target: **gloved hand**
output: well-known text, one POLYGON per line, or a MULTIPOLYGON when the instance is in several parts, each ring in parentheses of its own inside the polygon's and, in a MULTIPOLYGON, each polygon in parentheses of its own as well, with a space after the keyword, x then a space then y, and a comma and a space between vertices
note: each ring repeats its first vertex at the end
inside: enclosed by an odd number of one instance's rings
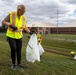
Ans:
POLYGON ((30 35, 35 34, 37 33, 35 31, 31 31, 30 34, 30 35))
POLYGON ((40 42, 40 39, 38 39, 38 42, 40 42))
POLYGON ((13 25, 8 26, 14 30, 12 31, 16 31, 17 29, 18 28, 13 25))
POLYGON ((32 35, 34 33, 31 32, 28 34, 32 35))
POLYGON ((30 38, 30 36, 27 37, 30 38))

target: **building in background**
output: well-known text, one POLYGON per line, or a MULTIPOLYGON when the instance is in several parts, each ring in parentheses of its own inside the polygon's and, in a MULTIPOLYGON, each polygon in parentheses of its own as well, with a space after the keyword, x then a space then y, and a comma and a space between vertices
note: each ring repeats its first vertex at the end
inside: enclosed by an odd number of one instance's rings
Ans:
MULTIPOLYGON (((76 21, 72 22, 71 22, 67 24, 61 25, 58 27, 58 34, 76 34, 76 21)), ((50 29, 51 33, 56 33, 57 32, 57 28, 52 28, 50 29)))
POLYGON ((35 27, 39 33, 46 34, 50 34, 51 33, 50 28, 56 28, 56 25, 55 25, 51 23, 49 23, 37 21, 37 22, 32 23, 26 26, 30 28, 35 27))
POLYGON ((30 24, 26 26, 30 28, 33 27, 37 28, 38 32, 44 34, 76 34, 76 22, 71 22, 67 24, 63 25, 59 25, 58 27, 55 25, 51 23, 41 22, 37 21, 39 22, 35 22, 31 24, 30 24))

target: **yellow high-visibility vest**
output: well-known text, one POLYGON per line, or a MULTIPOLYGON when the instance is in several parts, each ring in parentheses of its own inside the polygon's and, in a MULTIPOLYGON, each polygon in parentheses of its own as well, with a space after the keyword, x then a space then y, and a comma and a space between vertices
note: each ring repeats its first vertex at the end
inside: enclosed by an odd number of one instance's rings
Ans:
POLYGON ((7 30, 6 36, 11 38, 18 39, 22 38, 23 36, 22 32, 23 30, 26 26, 26 17, 24 15, 20 16, 20 20, 19 17, 18 19, 17 12, 12 12, 8 13, 10 14, 10 24, 15 26, 16 28, 17 26, 17 30, 16 31, 12 31, 12 30, 9 26, 7 30))
POLYGON ((71 51, 70 54, 75 54, 75 52, 71 51))
POLYGON ((40 40, 40 45, 42 42, 42 38, 41 34, 37 34, 36 37, 37 35, 37 40, 40 40))

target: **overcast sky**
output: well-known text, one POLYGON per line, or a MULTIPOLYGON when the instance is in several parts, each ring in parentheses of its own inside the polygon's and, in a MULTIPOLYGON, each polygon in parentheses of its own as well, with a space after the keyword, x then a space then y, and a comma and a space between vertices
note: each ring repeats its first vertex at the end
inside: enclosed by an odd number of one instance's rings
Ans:
POLYGON ((57 9, 58 11, 58 21, 59 19, 58 24, 60 25, 70 22, 75 21, 76 19, 76 0, 0 0, 0 24, 1 26, 1 22, 3 19, 4 18, 7 16, 10 11, 16 11, 17 7, 17 5, 22 4, 24 4, 26 6, 26 10, 25 14, 27 18, 27 24, 29 24, 33 22, 39 21, 48 22, 55 24, 57 24, 57 9))

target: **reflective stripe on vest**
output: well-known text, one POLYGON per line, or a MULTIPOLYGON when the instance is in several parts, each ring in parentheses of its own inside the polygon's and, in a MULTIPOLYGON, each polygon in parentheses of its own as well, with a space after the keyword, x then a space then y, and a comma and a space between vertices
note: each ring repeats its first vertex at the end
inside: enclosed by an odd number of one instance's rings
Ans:
POLYGON ((13 13, 12 14, 12 25, 14 25, 15 27, 16 23, 16 12, 15 12, 13 13))
MULTIPOLYGON (((11 17, 12 17, 11 24, 15 26, 16 26, 16 17, 17 13, 16 12, 12 12, 14 13, 10 13, 12 14, 11 17)), ((23 15, 22 18, 22 27, 20 29, 19 27, 17 31, 16 29, 16 32, 22 32, 22 31, 24 27, 24 22, 25 20, 23 15)), ((10 27, 9 26, 9 30, 12 31, 10 27)))

